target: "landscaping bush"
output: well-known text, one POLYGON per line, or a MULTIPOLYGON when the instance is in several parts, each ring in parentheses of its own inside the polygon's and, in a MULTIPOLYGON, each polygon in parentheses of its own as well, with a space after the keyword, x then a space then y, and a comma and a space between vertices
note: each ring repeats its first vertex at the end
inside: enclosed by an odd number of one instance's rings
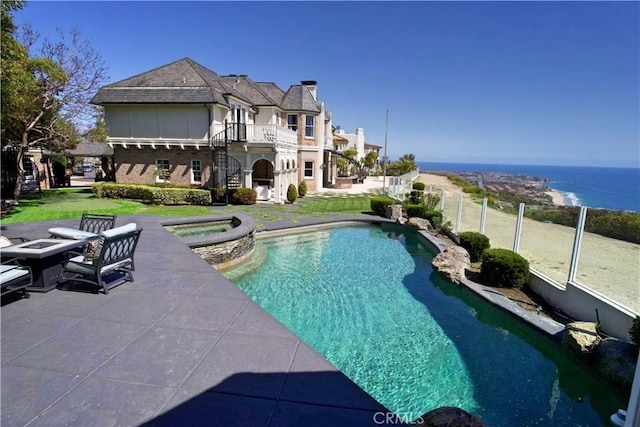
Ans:
POLYGON ((470 256, 471 262, 476 262, 480 260, 482 255, 485 250, 490 248, 490 242, 489 238, 485 235, 481 233, 477 232, 462 232, 459 236, 460 245, 467 250, 470 256))
POLYGON ((232 204, 239 205, 251 205, 256 203, 257 198, 257 194, 256 190, 250 188, 246 188, 242 187, 244 188, 239 188, 233 192, 232 198, 232 204))
POLYGON ((419 204, 410 204, 405 206, 405 210, 408 217, 417 217, 426 219, 430 221, 433 227, 438 227, 442 222, 442 214, 441 212, 429 209, 429 207, 425 205, 419 204))
POLYGON ((409 195, 409 202, 412 204, 424 204, 424 195, 422 190, 412 190, 409 195))
POLYGON ((481 264, 480 278, 483 283, 490 286, 503 287, 511 287, 520 289, 529 281, 529 264, 527 260, 515 252, 505 249, 486 249, 481 258, 482 266, 481 264))
POLYGON ((101 182, 92 185, 92 192, 98 198, 109 198, 135 200, 147 203, 170 205, 180 205, 184 204, 201 205, 211 205, 211 193, 207 190, 184 188, 159 187, 143 185, 138 185, 120 184, 105 182, 101 182))
POLYGON ((442 224, 443 216, 442 218, 442 213, 438 211, 426 209, 424 212, 424 214, 423 218, 428 219, 434 227, 438 227, 442 224))
POLYGON ((371 198, 370 203, 371 210, 376 214, 380 216, 385 216, 386 211, 386 207, 396 203, 396 200, 390 197, 386 196, 378 196, 371 198))
POLYGON ((290 184, 287 191, 287 199, 290 203, 294 203, 295 201, 298 197, 298 193, 295 185, 294 184, 290 184))
POLYGON ((412 189, 415 190, 424 191, 426 187, 426 186, 424 183, 420 182, 414 182, 412 185, 412 189))
POLYGON ((307 186, 306 181, 302 180, 299 185, 298 188, 298 194, 300 198, 304 197, 307 193, 307 186))
POLYGON ((408 218, 414 217, 418 217, 423 218, 424 213, 425 209, 424 205, 420 204, 408 204, 405 208, 406 213, 408 218))

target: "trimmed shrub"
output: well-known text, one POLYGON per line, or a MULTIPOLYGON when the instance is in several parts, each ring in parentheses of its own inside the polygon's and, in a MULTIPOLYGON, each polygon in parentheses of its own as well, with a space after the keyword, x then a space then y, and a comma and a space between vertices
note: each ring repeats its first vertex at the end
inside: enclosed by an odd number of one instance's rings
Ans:
POLYGON ((376 214, 380 216, 385 216, 386 208, 391 205, 396 203, 396 200, 390 197, 386 196, 377 196, 370 199, 370 206, 372 211, 376 214))
POLYGON ((467 250, 470 256, 471 262, 475 262, 479 261, 482 255, 485 250, 490 248, 490 242, 489 238, 485 235, 481 233, 477 232, 463 232, 459 234, 460 245, 467 250))
POLYGON ((144 203, 149 203, 169 205, 191 204, 194 205, 210 205, 212 200, 210 191, 206 190, 185 188, 169 188, 141 185, 118 184, 107 182, 101 182, 92 185, 92 192, 98 198, 105 198, 124 199, 141 201, 144 203))
POLYGON ((480 278, 485 285, 500 287, 511 287, 520 289, 529 281, 529 264, 527 260, 520 255, 510 250, 504 249, 486 249, 482 255, 481 260, 482 262, 480 274, 480 278))
POLYGON ((434 210, 430 210, 428 206, 419 204, 409 204, 411 205, 406 205, 405 210, 408 217, 416 217, 423 218, 429 220, 434 227, 438 227, 442 222, 442 213, 434 210))
POLYGON ((251 205, 256 203, 257 198, 257 194, 256 190, 250 188, 246 188, 242 187, 244 188, 239 188, 234 191, 231 198, 232 204, 239 205, 251 205))
POLYGON ((307 186, 306 181, 302 180, 299 185, 298 188, 298 194, 300 198, 304 197, 307 193, 307 186))
POLYGON ((287 199, 290 203, 294 203, 295 201, 298 197, 298 192, 295 185, 294 184, 290 184, 287 191, 287 199))
POLYGON ((434 227, 439 227, 442 223, 443 220, 442 213, 438 211, 425 209, 423 218, 428 219, 434 227))
POLYGON ((423 218, 424 212, 425 212, 424 205, 418 204, 408 204, 410 205, 406 205, 405 210, 408 218, 414 217, 418 217, 423 218))
POLYGON ((424 204, 424 195, 422 190, 412 190, 409 195, 409 202, 412 204, 420 204, 420 205, 424 204))
POLYGON ((420 182, 414 182, 412 185, 412 189, 415 190, 424 191, 426 187, 426 186, 424 183, 420 182))

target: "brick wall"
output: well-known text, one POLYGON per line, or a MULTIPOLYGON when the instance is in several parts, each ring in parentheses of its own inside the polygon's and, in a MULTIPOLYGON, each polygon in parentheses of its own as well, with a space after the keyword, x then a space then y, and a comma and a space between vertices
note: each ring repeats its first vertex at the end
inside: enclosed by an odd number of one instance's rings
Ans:
POLYGON ((212 187, 211 172, 211 165, 212 161, 211 152, 207 149, 187 148, 183 150, 178 147, 168 149, 164 147, 160 148, 143 147, 139 149, 135 147, 124 148, 120 146, 114 146, 114 158, 116 178, 116 182, 134 184, 151 184, 156 182, 156 160, 169 160, 170 168, 170 182, 173 184, 189 186, 193 185, 191 179, 191 160, 200 160, 202 172, 201 187, 212 187))

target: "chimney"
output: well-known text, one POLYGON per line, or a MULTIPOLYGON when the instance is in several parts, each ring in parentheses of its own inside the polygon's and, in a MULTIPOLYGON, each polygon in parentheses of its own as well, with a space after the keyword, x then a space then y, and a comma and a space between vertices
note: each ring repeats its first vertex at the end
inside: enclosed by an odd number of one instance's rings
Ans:
POLYGON ((313 97, 314 100, 317 100, 317 81, 311 80, 307 80, 305 81, 301 81, 302 86, 306 86, 311 93, 313 97))

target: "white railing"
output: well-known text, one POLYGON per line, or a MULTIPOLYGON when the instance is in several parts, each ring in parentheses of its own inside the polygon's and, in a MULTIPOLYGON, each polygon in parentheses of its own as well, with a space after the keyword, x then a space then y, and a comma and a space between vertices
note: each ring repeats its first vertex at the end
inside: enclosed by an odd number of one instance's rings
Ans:
POLYGON ((419 174, 419 170, 414 170, 403 175, 395 177, 387 177, 388 183, 387 194, 391 197, 398 200, 403 201, 406 193, 410 192, 412 188, 412 183, 419 174))
POLYGON ((235 141, 239 140, 246 141, 247 144, 258 143, 270 143, 277 147, 297 148, 297 133, 285 127, 272 124, 246 124, 228 123, 226 124, 214 124, 213 131, 214 139, 219 140, 224 139, 224 134, 225 126, 227 129, 227 135, 230 140, 235 141))

